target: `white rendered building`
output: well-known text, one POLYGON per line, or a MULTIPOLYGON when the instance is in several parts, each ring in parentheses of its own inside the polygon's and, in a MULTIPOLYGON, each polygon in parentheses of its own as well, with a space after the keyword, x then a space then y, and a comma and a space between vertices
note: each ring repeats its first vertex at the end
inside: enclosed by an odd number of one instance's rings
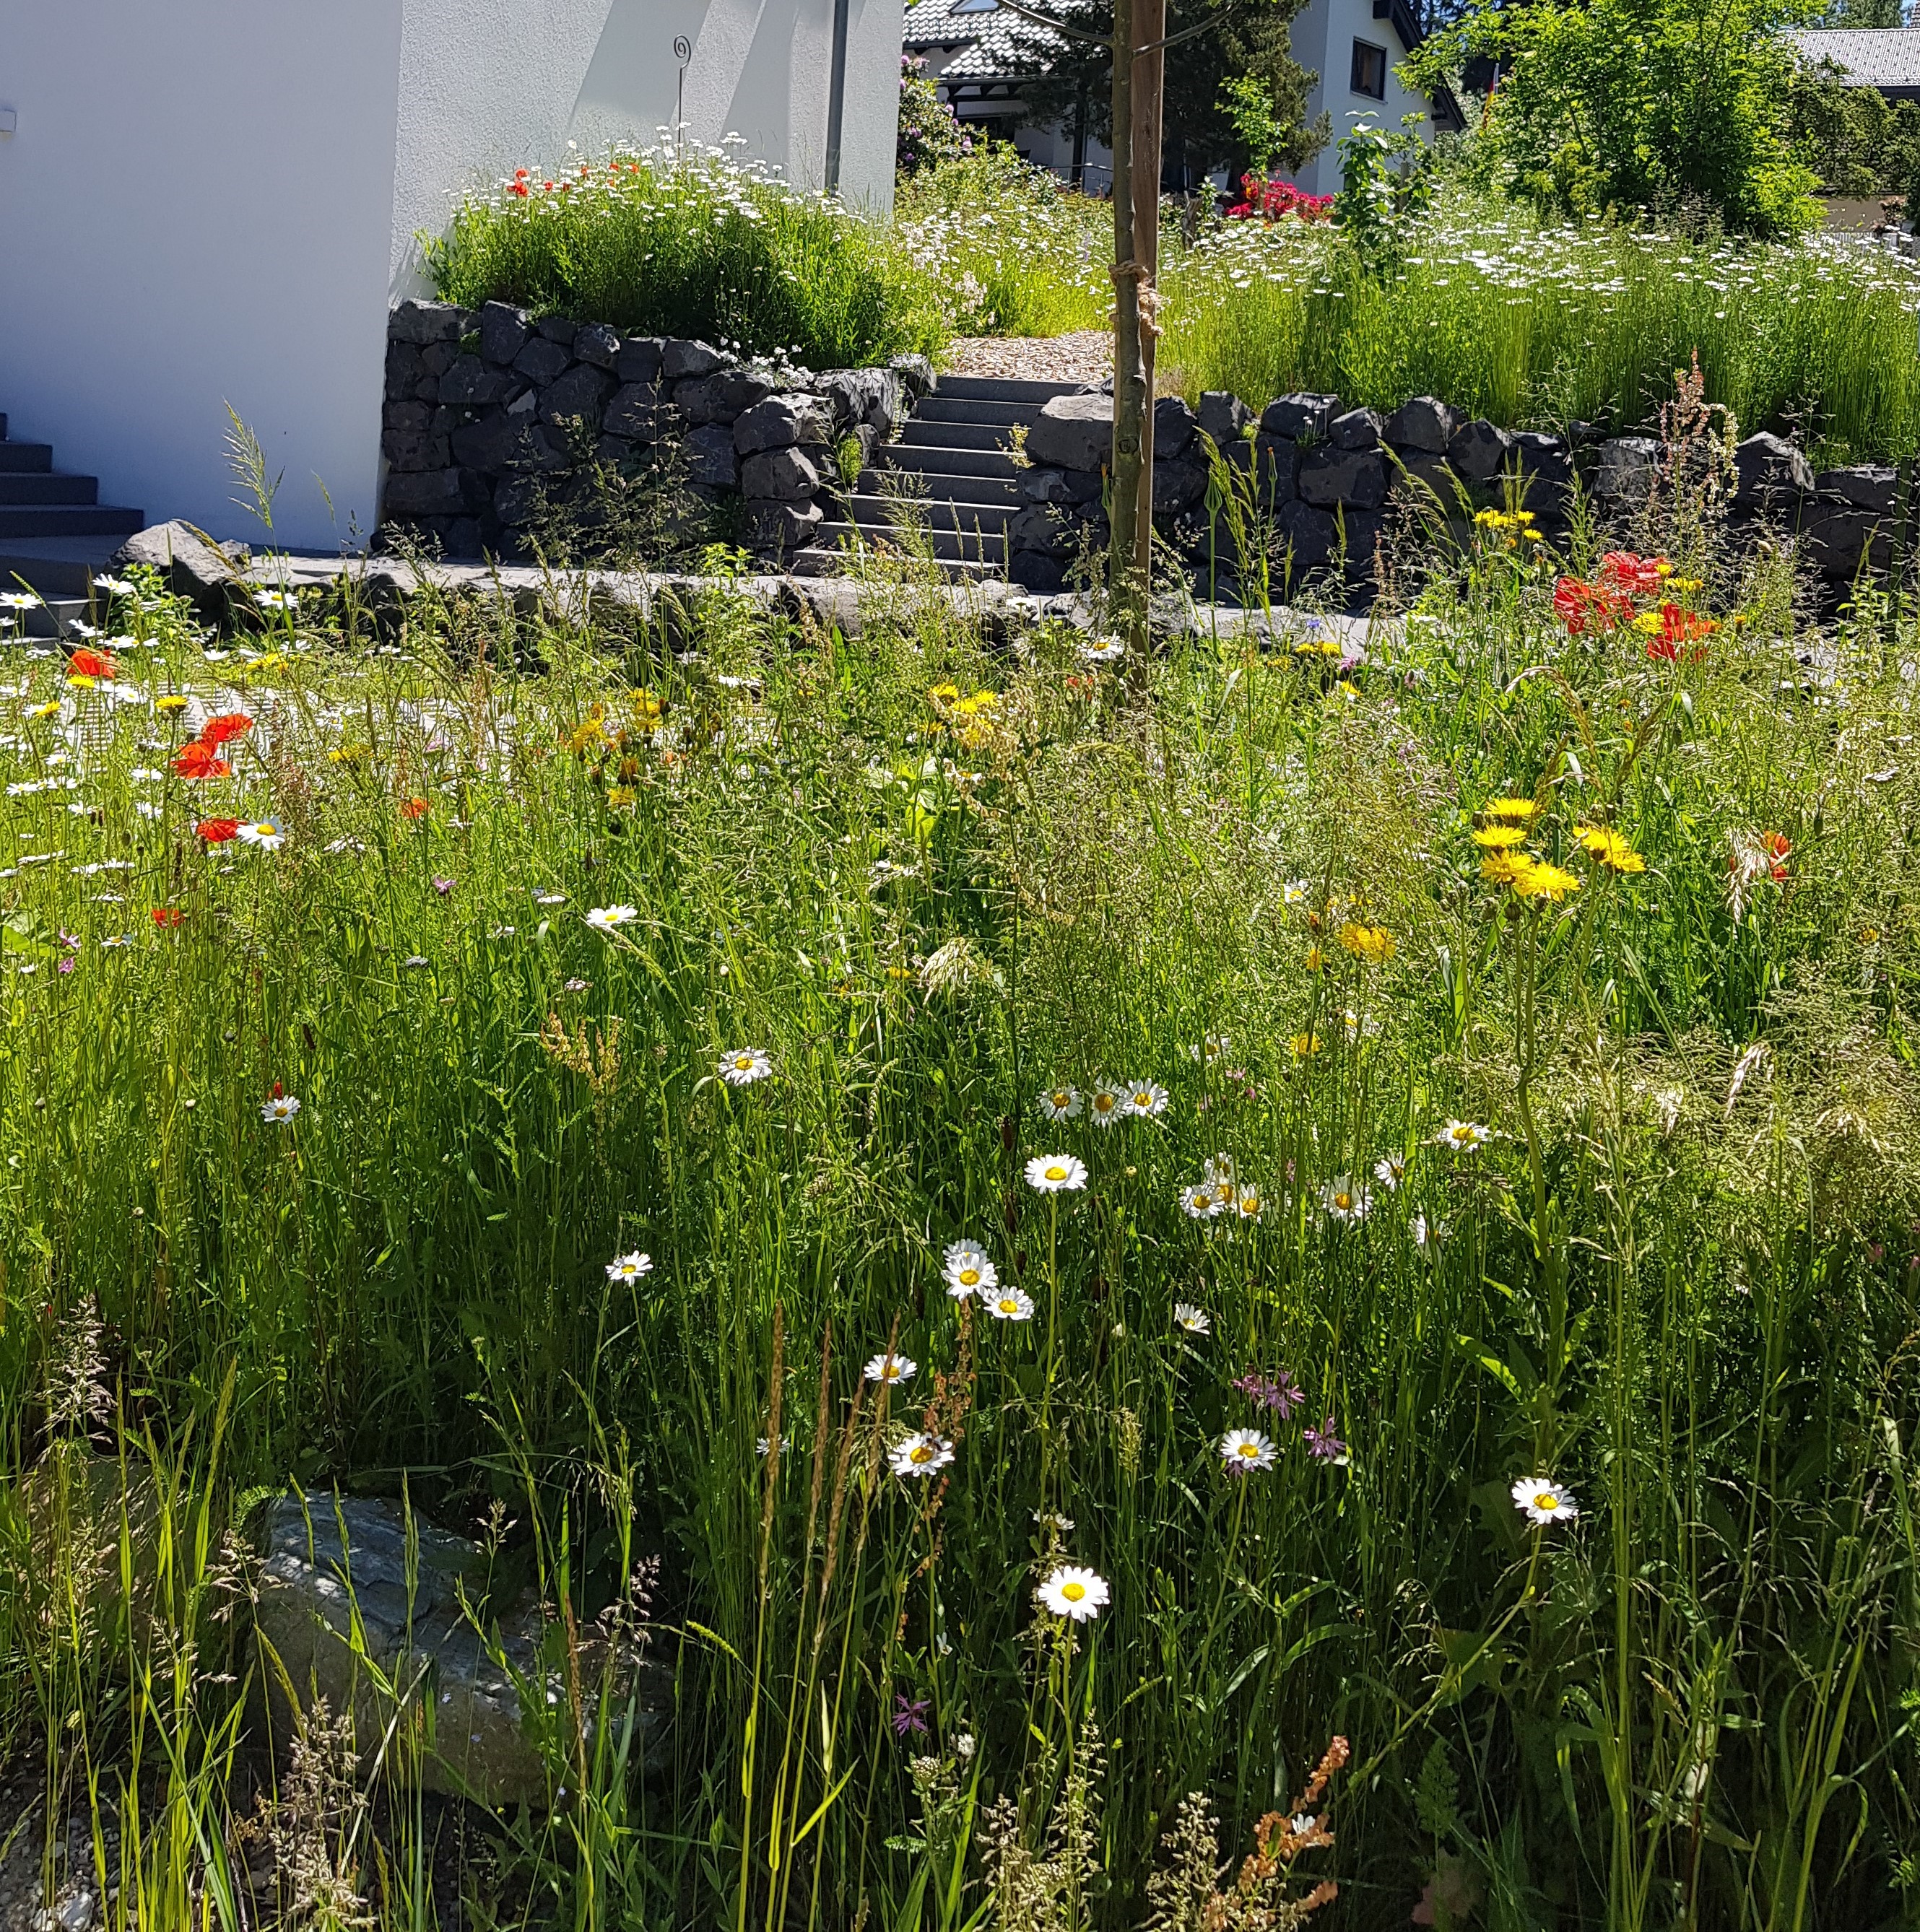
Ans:
POLYGON ((62 469, 94 472, 111 500, 258 542, 266 532, 231 500, 228 406, 256 434, 280 484, 274 538, 294 548, 332 548, 371 532, 379 481, 386 315, 394 299, 421 292, 416 231, 439 230, 463 188, 619 139, 649 142, 682 111, 691 137, 713 143, 730 132, 802 185, 824 184, 837 94, 840 189, 850 203, 891 206, 902 0, 0 0, 0 407, 13 440, 52 442, 62 469))

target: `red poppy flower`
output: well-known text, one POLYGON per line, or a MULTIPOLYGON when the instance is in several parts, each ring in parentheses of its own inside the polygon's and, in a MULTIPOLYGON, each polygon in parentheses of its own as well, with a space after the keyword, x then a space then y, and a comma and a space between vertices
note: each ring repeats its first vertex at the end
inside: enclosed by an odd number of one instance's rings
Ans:
POLYGON ((110 653, 85 646, 72 652, 67 667, 69 675, 111 679, 116 674, 117 665, 110 653))
POLYGON ((1669 602, 1659 606, 1660 628, 1647 645, 1647 656, 1651 658, 1677 662, 1682 644, 1694 645, 1686 653, 1689 661, 1696 661, 1706 655, 1705 644, 1697 641, 1711 635, 1718 628, 1717 622, 1669 602))
POLYGON ((194 828, 196 835, 211 847, 229 842, 236 837, 239 829, 239 821, 230 818, 213 818, 200 821, 194 828))
POLYGON ((1666 560, 1643 557, 1630 552, 1610 551, 1601 560, 1600 574, 1603 582, 1612 589, 1634 595, 1648 596, 1658 592, 1668 570, 1666 560))
POLYGON ((196 780, 230 776, 232 769, 227 762, 216 755, 212 748, 200 739, 188 742, 172 761, 172 769, 179 776, 196 780))
POLYGON ((157 906, 152 910, 152 918, 155 926, 164 929, 178 928, 182 922, 184 915, 179 908, 157 906))
POLYGON ((1582 636, 1592 631, 1610 629, 1632 615, 1630 602, 1613 591, 1583 580, 1562 578, 1556 580, 1553 598, 1554 612, 1570 636, 1582 636))
POLYGON ((400 809, 403 816, 410 820, 418 820, 426 814, 429 808, 428 802, 424 797, 413 796, 407 799, 401 804, 400 809))
POLYGON ((224 714, 209 718, 200 734, 200 742, 212 748, 250 732, 254 721, 244 713, 224 714))
POLYGON ((1770 862, 1770 876, 1775 882, 1784 881, 1789 874, 1785 862, 1792 849, 1790 842, 1784 834, 1768 831, 1760 836, 1762 850, 1770 862))

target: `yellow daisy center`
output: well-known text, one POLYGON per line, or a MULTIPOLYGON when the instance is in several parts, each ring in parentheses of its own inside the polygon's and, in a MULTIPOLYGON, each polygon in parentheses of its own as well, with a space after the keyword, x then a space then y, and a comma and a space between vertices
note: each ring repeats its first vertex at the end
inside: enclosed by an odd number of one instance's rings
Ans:
POLYGON ((1250 1442, 1244 1442, 1238 1446, 1237 1453, 1244 1458, 1251 1460, 1257 1457, 1259 1452, 1257 1445, 1250 1442))
POLYGON ((999 1311, 1004 1315, 1011 1315, 1017 1311, 1018 1304, 1011 1298, 1003 1298, 997 1304, 999 1311))
POLYGON ((1064 1109, 1070 1104, 1070 1096, 1066 1091, 1057 1090, 1052 1096, 1052 1102, 1056 1108, 1064 1109))
POLYGON ((753 1064, 751 1055, 740 1055, 736 1058, 734 1063, 736 1070, 744 1071, 750 1070, 753 1064))
POLYGON ((959 1270, 958 1279, 962 1285, 970 1286, 976 1284, 980 1277, 979 1269, 968 1268, 959 1270))
POLYGON ((930 1445, 922 1444, 915 1446, 910 1452, 910 1460, 916 1463, 922 1463, 932 1460, 934 1452, 930 1445))
POLYGON ((1096 1110, 1103 1112, 1110 1110, 1115 1103, 1114 1096, 1102 1094, 1095 1096, 1094 1104, 1096 1110))
POLYGON ((1084 1599, 1086 1594, 1085 1586, 1077 1581, 1069 1582, 1064 1586, 1061 1594, 1066 1600, 1076 1603, 1084 1599))
POLYGON ((1534 1504, 1535 1508, 1544 1511, 1552 1511, 1558 1508, 1558 1499, 1550 1492, 1542 1492, 1535 1497, 1534 1504))
POLYGON ((1046 1168, 1045 1177, 1048 1180, 1055 1182, 1064 1181, 1066 1177, 1066 1169, 1060 1165, 1054 1165, 1046 1168))

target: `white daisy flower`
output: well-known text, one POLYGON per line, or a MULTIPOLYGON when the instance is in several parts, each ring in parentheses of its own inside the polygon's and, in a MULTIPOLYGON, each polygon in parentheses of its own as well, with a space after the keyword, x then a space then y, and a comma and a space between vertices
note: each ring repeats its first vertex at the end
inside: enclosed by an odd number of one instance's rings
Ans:
POLYGON ((1444 1222, 1430 1223, 1424 1214, 1415 1214, 1409 1223, 1409 1232, 1416 1246, 1426 1251, 1436 1251, 1444 1244, 1448 1232, 1447 1224, 1444 1222))
POLYGON ((262 1106, 261 1113, 263 1121, 270 1124, 284 1124, 291 1121, 300 1112, 301 1102, 296 1096, 277 1094, 268 1099, 262 1106))
POLYGON ((1048 1088, 1039 1096, 1037 1103, 1040 1112, 1050 1121, 1057 1122, 1077 1118, 1082 1111, 1083 1100, 1077 1089, 1069 1084, 1048 1088))
POLYGON ((1222 1058, 1231 1044, 1228 1036, 1208 1033, 1203 1035, 1201 1042, 1187 1047, 1189 1058, 1197 1064, 1210 1066, 1222 1058))
POLYGON ((1190 1333, 1203 1335, 1210 1333, 1210 1318, 1204 1311, 1196 1305, 1183 1301, 1174 1304, 1173 1314, 1177 1326, 1190 1333))
POLYGON ((597 930, 610 931, 634 920, 638 917, 638 909, 631 904, 618 904, 611 906, 592 908, 586 914, 586 923, 597 930))
POLYGON ((1056 1616, 1078 1622, 1090 1621, 1110 1601, 1110 1589, 1106 1580, 1090 1568, 1064 1564, 1055 1569, 1039 1587, 1038 1600, 1046 1610, 1056 1616))
MULTIPOLYGON (((134 594, 134 585, 122 578, 103 574, 95 575, 92 580, 94 586, 113 596, 130 596, 134 594)), ((128 640, 116 641, 131 642, 128 640)))
POLYGON ((1310 889, 1309 882, 1304 880, 1286 881, 1282 886, 1282 901, 1285 906, 1292 907, 1305 903, 1309 897, 1310 889))
POLYGON ((606 1265, 607 1276, 610 1281, 632 1282, 638 1280, 652 1270, 653 1264, 650 1255, 642 1252, 634 1252, 617 1256, 606 1265))
POLYGON ((241 842, 271 852, 281 850, 286 842, 286 833, 273 821, 259 821, 240 825, 236 835, 241 842))
POLYGON ((997 1318, 1016 1322, 1024 1322, 1032 1319, 1036 1306, 1030 1297, 1018 1288, 1001 1288, 983 1298, 988 1312, 997 1318))
POLYGON ((901 1384, 910 1380, 916 1372, 917 1364, 910 1358, 896 1354, 880 1354, 872 1358, 866 1364, 864 1372, 866 1379, 886 1385, 901 1384))
POLYGON ((1118 662, 1124 656, 1125 645, 1122 640, 1115 638, 1100 638, 1090 640, 1078 647, 1078 655, 1082 662, 1093 665, 1105 665, 1118 662))
POLYGON ((1226 1468, 1231 1472, 1244 1474, 1270 1470, 1277 1460, 1277 1450, 1270 1438, 1256 1430, 1240 1429, 1227 1431, 1220 1440, 1219 1451, 1226 1468))
POLYGON ((1165 1112, 1170 1099, 1166 1089, 1150 1081, 1131 1083, 1124 1095, 1124 1110, 1135 1118, 1154 1118, 1165 1112))
POLYGON ((1516 1505, 1534 1526, 1543 1526, 1558 1520, 1574 1519, 1579 1514, 1577 1504, 1570 1492, 1560 1484, 1544 1476, 1515 1480, 1510 1492, 1516 1505))
POLYGON ((717 1064, 720 1077, 730 1086, 746 1087, 770 1076, 772 1069, 770 1055, 762 1049, 736 1049, 722 1054, 717 1064))
POLYGON ((1184 1212, 1193 1219, 1211 1219, 1220 1213, 1226 1204, 1217 1197, 1214 1183, 1209 1180, 1182 1188, 1179 1200, 1184 1212))
POLYGON ((1087 1103, 1090 1117, 1097 1125, 1109 1127, 1120 1118, 1124 1109, 1124 1097, 1121 1090, 1107 1080, 1096 1081, 1087 1103))
POLYGON ((1070 1154, 1061 1154, 1035 1156, 1025 1165, 1025 1178, 1029 1185, 1042 1193, 1084 1190, 1088 1174, 1084 1162, 1070 1154))
POLYGON ((927 1476, 952 1463, 955 1456, 954 1446, 948 1441, 923 1432, 909 1436, 889 1452, 888 1462, 893 1474, 904 1479, 927 1476))
POLYGON ((1476 1151, 1492 1138, 1492 1130, 1472 1122, 1449 1119, 1445 1126, 1433 1136, 1434 1144, 1459 1153, 1469 1154, 1476 1151))
POLYGON ((1357 1183, 1348 1175, 1342 1174, 1334 1177, 1320 1190, 1320 1198, 1324 1210, 1336 1222, 1352 1224, 1364 1218, 1370 1204, 1368 1192, 1364 1184, 1357 1183))
POLYGON ((1389 1152, 1374 1163, 1373 1172, 1376 1180, 1389 1192, 1396 1190, 1405 1180, 1408 1167, 1406 1155, 1397 1152, 1389 1152))
POLYGON ((944 1274, 950 1294, 957 1300, 963 1300, 976 1293, 984 1294, 998 1284, 997 1269, 982 1250, 970 1242, 962 1241, 950 1245, 944 1252, 944 1274))
POLYGON ((1257 1187, 1250 1186, 1238 1191, 1232 1203, 1238 1218, 1247 1220, 1258 1220, 1264 1210, 1264 1199, 1257 1187))

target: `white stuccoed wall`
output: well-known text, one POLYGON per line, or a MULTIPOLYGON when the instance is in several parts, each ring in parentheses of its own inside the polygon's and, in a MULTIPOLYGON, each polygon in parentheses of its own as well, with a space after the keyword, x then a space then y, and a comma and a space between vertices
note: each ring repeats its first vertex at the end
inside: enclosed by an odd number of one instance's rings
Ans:
MULTIPOLYGON (((442 226, 454 194, 468 184, 620 138, 648 142, 675 112, 676 36, 691 42, 685 109, 692 137, 714 142, 730 131, 802 184, 819 186, 825 152, 833 0, 0 0, 0 107, 17 115, 17 132, 0 135, 0 405, 14 437, 53 442, 58 466, 98 474, 104 499, 259 542, 265 532, 238 506, 225 446, 229 402, 261 439, 271 469, 284 472, 274 534, 290 546, 328 549, 370 532, 376 513, 386 316, 392 299, 418 290, 416 230, 442 226)), ((851 0, 841 188, 850 203, 890 208, 902 0, 851 0)))

